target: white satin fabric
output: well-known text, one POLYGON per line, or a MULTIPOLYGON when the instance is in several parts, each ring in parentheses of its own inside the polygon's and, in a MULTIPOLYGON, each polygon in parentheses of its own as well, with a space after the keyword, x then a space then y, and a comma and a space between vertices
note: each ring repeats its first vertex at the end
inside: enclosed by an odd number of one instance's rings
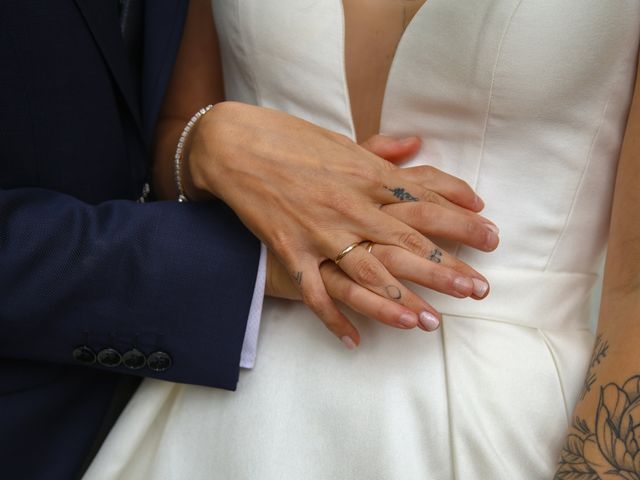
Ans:
MULTIPOLYGON (((593 338, 589 328, 589 298, 605 243, 617 158, 630 102, 640 35, 640 0, 427 0, 406 30, 391 69, 383 107, 382 132, 391 135, 420 135, 425 146, 409 165, 429 164, 467 180, 487 203, 484 214, 501 228, 501 246, 489 255, 462 247, 456 253, 491 279, 491 296, 484 301, 460 300, 420 290, 446 316, 439 332, 398 331, 352 315, 364 339, 357 352, 346 351, 301 303, 266 300, 255 369, 243 372, 236 393, 146 380, 115 427, 85 478, 90 479, 454 479, 551 479, 569 416, 580 390, 593 338)), ((344 70, 344 26, 341 0, 213 0, 216 23, 221 40, 228 98, 287 111, 349 136, 354 137, 344 70)))

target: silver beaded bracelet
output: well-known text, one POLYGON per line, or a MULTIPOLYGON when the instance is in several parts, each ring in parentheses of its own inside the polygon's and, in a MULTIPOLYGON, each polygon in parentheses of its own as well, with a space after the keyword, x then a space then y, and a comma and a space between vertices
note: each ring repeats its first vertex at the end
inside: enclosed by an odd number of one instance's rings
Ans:
POLYGON ((214 106, 210 104, 203 108, 202 108, 195 113, 188 122, 180 135, 174 158, 174 176, 178 197, 178 202, 185 202, 189 201, 185 193, 182 182, 181 173, 181 164, 183 156, 183 149, 187 139, 195 124, 214 106))

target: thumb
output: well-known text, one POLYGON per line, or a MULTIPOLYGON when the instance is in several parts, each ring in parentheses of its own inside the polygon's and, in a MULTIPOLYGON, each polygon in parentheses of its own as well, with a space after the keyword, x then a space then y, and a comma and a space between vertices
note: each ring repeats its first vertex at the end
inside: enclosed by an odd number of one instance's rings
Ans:
POLYGON ((377 134, 362 143, 361 147, 378 156, 392 163, 401 163, 405 161, 419 150, 421 143, 420 138, 415 136, 398 139, 398 138, 381 135, 377 134))

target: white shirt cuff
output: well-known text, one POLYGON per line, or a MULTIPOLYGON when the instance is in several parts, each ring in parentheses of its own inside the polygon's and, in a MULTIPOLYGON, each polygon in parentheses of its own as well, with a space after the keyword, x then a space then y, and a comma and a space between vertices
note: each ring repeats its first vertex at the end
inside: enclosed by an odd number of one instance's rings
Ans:
POLYGON ((266 276, 266 268, 267 250, 265 245, 261 243, 260 257, 256 281, 248 318, 243 345, 241 353, 240 366, 242 368, 250 369, 254 367, 256 358, 258 338, 260 324, 265 290, 266 276))

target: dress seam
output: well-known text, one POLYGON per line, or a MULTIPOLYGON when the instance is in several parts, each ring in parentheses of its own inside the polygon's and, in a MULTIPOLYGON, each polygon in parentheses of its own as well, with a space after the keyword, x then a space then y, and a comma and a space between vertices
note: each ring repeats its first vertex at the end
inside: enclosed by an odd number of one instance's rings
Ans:
MULTIPOLYGON (((554 246, 548 258, 543 271, 547 272, 556 255, 560 245, 567 232, 569 225, 577 204, 577 200, 583 186, 593 159, 593 154, 605 120, 611 99, 616 89, 612 88, 610 91, 602 111, 600 121, 591 141, 586 163, 581 173, 580 179, 572 198, 571 206, 565 220, 562 230, 558 236, 554 246)), ((617 80, 613 85, 617 85, 617 80)))
POLYGON ((496 74, 502 55, 504 43, 505 40, 513 22, 515 16, 521 5, 524 0, 519 0, 508 20, 508 21, 501 36, 496 55, 496 59, 492 71, 492 77, 488 97, 484 123, 478 164, 474 183, 475 189, 477 187, 479 179, 479 175, 482 165, 485 153, 487 131, 493 103, 493 93, 495 85, 495 80, 496 74))
MULTIPOLYGON (((485 155, 486 139, 493 101, 493 95, 495 84, 496 73, 502 56, 504 42, 511 27, 516 14, 524 0, 519 0, 510 16, 499 41, 494 65, 492 70, 491 83, 489 88, 486 112, 483 127, 482 137, 479 154, 478 163, 476 170, 474 184, 474 191, 477 191, 483 160, 485 155)), ((458 243, 455 250, 454 255, 457 257, 462 244, 458 243)))
POLYGON ((451 400, 452 396, 451 394, 448 370, 447 352, 445 338, 445 322, 443 322, 440 329, 440 333, 443 355, 443 369, 445 388, 447 399, 446 405, 447 407, 447 417, 449 432, 450 461, 452 480, 455 480, 457 477, 455 457, 455 442, 453 432, 453 415, 451 405, 451 400))
POLYGON ((537 332, 542 338, 548 351, 554 366, 558 383, 562 398, 567 424, 567 428, 569 425, 570 414, 566 395, 563 382, 560 374, 560 370, 558 366, 558 361, 547 336, 542 329, 538 329, 537 332))
MULTIPOLYGON (((335 0, 340 4, 337 14, 337 21, 340 22, 341 28, 340 46, 341 58, 341 70, 342 76, 341 80, 343 92, 343 108, 348 118, 351 139, 357 142, 357 138, 350 91, 349 88, 347 75, 346 54, 346 14, 344 4, 344 0, 335 0)), ((380 116, 382 119, 382 108, 381 110, 380 116)))
MULTIPOLYGON (((238 28, 238 35, 246 57, 249 61, 245 63, 245 69, 248 73, 249 78, 252 85, 256 101, 256 105, 263 105, 262 99, 254 70, 254 66, 256 63, 253 57, 254 48, 255 43, 250 35, 244 35, 241 23, 241 13, 240 11, 242 2, 236 2, 236 24, 238 28), (247 41, 246 45, 250 48, 245 48, 245 40, 247 41)), ((250 33, 253 33, 253 29, 249 26, 246 30, 250 33)))

